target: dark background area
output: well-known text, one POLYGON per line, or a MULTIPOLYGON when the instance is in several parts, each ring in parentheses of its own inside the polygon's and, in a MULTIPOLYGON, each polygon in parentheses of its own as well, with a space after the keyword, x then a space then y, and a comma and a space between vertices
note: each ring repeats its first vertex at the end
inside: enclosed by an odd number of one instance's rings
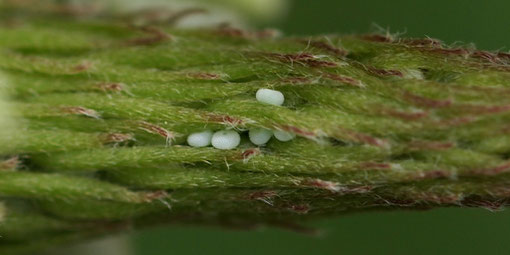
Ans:
POLYGON ((276 27, 280 28, 285 34, 300 35, 330 33, 361 33, 372 32, 372 25, 375 24, 385 29, 389 28, 391 32, 405 32, 405 36, 418 37, 427 36, 443 40, 448 43, 460 42, 467 43, 474 43, 480 48, 492 50, 509 50, 510 44, 510 1, 504 0, 367 0, 293 0, 291 4, 291 8, 286 17, 276 27))
POLYGON ((477 254, 510 254, 510 212, 491 212, 481 209, 452 208, 417 212, 376 212, 356 214, 313 222, 307 225, 321 229, 323 233, 316 237, 275 229, 255 231, 238 231, 210 228, 175 226, 139 232, 133 236, 137 255, 204 254, 239 255, 271 254, 316 255, 361 255, 382 254, 399 255, 446 254, 451 255, 460 254, 464 255, 477 254))
MULTIPOLYGON (((144 231, 134 234, 132 238, 137 255, 200 254, 244 255, 257 254, 395 254, 417 255, 422 254, 510 254, 510 212, 491 212, 481 209, 451 209, 414 212, 408 211, 357 214, 305 223, 323 230, 323 234, 317 237, 312 237, 282 230, 272 229, 248 232, 184 226, 172 226, 144 231)), ((475 1, 471 0, 431 0, 425 1, 393 0, 294 0, 286 17, 277 23, 263 24, 281 29, 286 35, 302 35, 332 33, 357 33, 374 32, 373 23, 392 32, 405 32, 404 36, 419 37, 428 36, 440 39, 450 44, 456 42, 473 43, 480 48, 491 50, 508 50, 510 45, 510 1, 496 0, 475 1)))

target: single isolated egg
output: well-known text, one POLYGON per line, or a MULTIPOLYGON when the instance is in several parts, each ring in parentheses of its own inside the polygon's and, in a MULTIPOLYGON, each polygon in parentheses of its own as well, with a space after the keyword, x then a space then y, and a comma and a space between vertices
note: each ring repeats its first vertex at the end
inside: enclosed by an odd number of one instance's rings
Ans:
POLYGON ((273 134, 274 133, 270 130, 262 128, 252 128, 254 129, 250 129, 248 134, 251 142, 256 145, 261 145, 265 144, 269 141, 273 134))
POLYGON ((211 141, 213 134, 214 133, 210 130, 206 130, 204 131, 190 134, 187 138, 187 142, 189 146, 196 147, 203 147, 211 145, 211 141))
POLYGON ((283 104, 284 100, 284 95, 279 91, 268 89, 262 88, 264 89, 259 89, 256 93, 256 99, 260 102, 268 104, 275 105, 279 106, 283 104))
POLYGON ((275 132, 274 130, 274 135, 276 139, 280 141, 285 142, 289 141, 295 138, 297 136, 293 133, 291 133, 283 131, 276 130, 275 132))
POLYGON ((240 143, 241 137, 240 139, 240 135, 235 131, 233 130, 222 130, 214 133, 212 137, 212 141, 211 142, 213 147, 218 149, 227 150, 236 148, 240 143))

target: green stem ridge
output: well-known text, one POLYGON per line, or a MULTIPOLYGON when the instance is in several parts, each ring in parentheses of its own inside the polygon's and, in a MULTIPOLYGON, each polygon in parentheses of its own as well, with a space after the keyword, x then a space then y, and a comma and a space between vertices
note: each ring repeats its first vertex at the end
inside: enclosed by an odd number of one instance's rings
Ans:
POLYGON ((416 209, 452 206, 481 207, 496 210, 507 206, 510 196, 510 137, 510 54, 447 46, 434 39, 411 39, 377 35, 333 35, 304 38, 274 38, 268 32, 252 33, 228 27, 216 29, 181 30, 165 24, 156 24, 140 28, 134 27, 121 18, 103 15, 80 17, 58 14, 51 8, 32 13, 11 3, 0 4, 0 71, 8 86, 0 82, 0 104, 0 195, 4 202, 0 208, 0 231, 2 248, 17 250, 24 241, 32 241, 35 248, 44 243, 58 243, 122 230, 132 226, 140 227, 167 222, 214 224, 239 227, 260 223, 290 227, 293 221, 360 211, 407 208, 416 209), (233 150, 188 147, 185 141, 187 134, 205 129, 218 130, 228 128, 244 131, 254 127, 293 132, 298 138, 286 143, 272 139, 266 146, 258 147, 250 143, 244 133, 240 147, 233 150), (283 92, 286 101, 283 106, 264 105, 254 99, 258 88, 271 88, 283 92))

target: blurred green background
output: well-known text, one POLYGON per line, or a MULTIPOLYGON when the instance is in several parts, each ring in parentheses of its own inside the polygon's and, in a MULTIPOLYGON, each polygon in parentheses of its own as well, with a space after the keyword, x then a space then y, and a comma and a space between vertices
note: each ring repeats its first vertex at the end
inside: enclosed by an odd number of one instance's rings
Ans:
POLYGON ((365 33, 371 31, 373 23, 385 29, 389 27, 391 32, 405 32, 405 36, 421 37, 426 36, 441 39, 448 43, 460 42, 469 43, 474 43, 480 48, 494 50, 508 50, 510 45, 510 18, 509 13, 510 1, 505 0, 380 0, 293 0, 291 4, 287 17, 276 26, 280 28, 287 34, 354 33, 365 33))
MULTIPOLYGON (((173 226, 139 232, 131 237, 137 255, 200 254, 241 254, 245 255, 258 254, 411 254, 510 254, 510 212, 491 212, 480 209, 453 209, 413 212, 403 211, 359 214, 307 223, 324 231, 319 237, 312 237, 275 229, 247 232, 208 228, 173 226)), ((448 43, 473 43, 480 48, 491 50, 507 50, 510 45, 510 19, 508 14, 510 0, 430 0, 424 1, 396 0, 295 0, 290 2, 288 14, 278 21, 259 25, 279 28, 285 35, 303 35, 327 33, 355 33, 374 32, 373 23, 392 32, 405 32, 405 36, 421 37, 426 36, 441 39, 448 43)))

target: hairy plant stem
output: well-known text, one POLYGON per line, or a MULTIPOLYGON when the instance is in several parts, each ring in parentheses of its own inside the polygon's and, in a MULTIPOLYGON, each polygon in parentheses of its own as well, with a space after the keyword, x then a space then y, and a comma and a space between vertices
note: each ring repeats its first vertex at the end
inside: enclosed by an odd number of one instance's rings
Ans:
POLYGON ((186 223, 240 227, 265 224, 295 228, 294 221, 361 211, 393 209, 419 209, 451 206, 499 209, 507 206, 510 196, 510 139, 510 54, 447 46, 434 39, 409 39, 378 35, 333 35, 302 38, 289 37, 277 38, 270 31, 250 32, 228 27, 213 29, 181 30, 164 23, 135 27, 121 18, 104 15, 74 16, 43 8, 36 13, 8 2, 0 6, 0 122, 0 196, 4 201, 0 210, 0 250, 20 250, 28 241, 35 250, 42 245, 66 242, 161 223, 186 223), (232 128, 242 132, 255 127, 291 132, 298 136, 294 141, 282 142, 272 139, 266 146, 258 147, 250 143, 244 133, 238 149, 191 148, 185 144, 186 135, 206 128, 216 130, 232 128), (283 92, 286 100, 283 106, 263 105, 254 98, 258 88, 271 88, 283 92))

